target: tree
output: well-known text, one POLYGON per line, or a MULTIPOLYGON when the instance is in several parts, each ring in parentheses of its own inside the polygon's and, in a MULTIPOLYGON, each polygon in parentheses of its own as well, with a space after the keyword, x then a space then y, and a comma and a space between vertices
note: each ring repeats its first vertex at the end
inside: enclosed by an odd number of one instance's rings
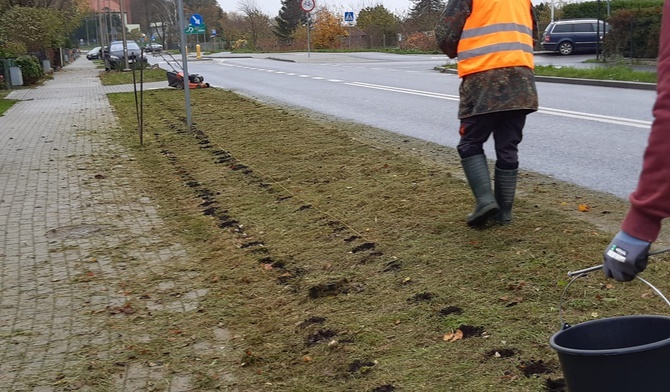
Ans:
POLYGON ((202 16, 206 26, 209 31, 213 30, 221 31, 222 26, 221 21, 223 17, 223 11, 216 0, 184 0, 185 7, 190 14, 198 14, 202 16))
POLYGON ((300 25, 307 23, 307 14, 301 7, 299 0, 282 0, 282 7, 279 12, 277 17, 275 17, 276 26, 273 31, 276 37, 285 43, 289 44, 296 29, 300 25))
POLYGON ((373 7, 367 7, 361 10, 359 13, 356 24, 362 30, 370 37, 371 46, 376 46, 385 45, 385 39, 387 35, 395 35, 398 30, 398 18, 388 10, 382 4, 378 4, 373 7))
POLYGON ((341 39, 348 36, 347 31, 338 18, 325 7, 320 7, 316 12, 316 22, 314 23, 313 38, 314 47, 318 49, 334 49, 339 47, 341 43, 341 39))
POLYGON ((239 8, 243 15, 246 23, 246 29, 245 33, 252 49, 255 49, 260 38, 265 36, 270 35, 271 29, 270 17, 262 11, 255 1, 256 0, 242 0, 239 4, 239 8))
POLYGON ((230 42, 234 42, 244 38, 247 27, 245 16, 240 13, 236 12, 229 12, 231 13, 224 12, 221 22, 223 29, 222 37, 226 40, 230 42))
POLYGON ((33 52, 48 48, 59 47, 65 42, 69 32, 67 28, 69 21, 63 17, 65 16, 62 11, 50 8, 42 8, 15 6, 6 11, 0 18, 0 36, 9 41, 24 43, 28 51, 33 52), (21 25, 20 29, 14 28, 21 25))
POLYGON ((139 23, 142 31, 149 35, 155 35, 158 41, 168 45, 178 40, 179 31, 177 28, 178 24, 178 20, 175 1, 167 0, 147 0, 143 1, 131 1, 130 5, 130 9, 135 21, 139 23))
POLYGON ((413 5, 410 9, 407 24, 413 31, 432 31, 434 28, 441 14, 445 7, 444 1, 440 0, 412 0, 413 5))

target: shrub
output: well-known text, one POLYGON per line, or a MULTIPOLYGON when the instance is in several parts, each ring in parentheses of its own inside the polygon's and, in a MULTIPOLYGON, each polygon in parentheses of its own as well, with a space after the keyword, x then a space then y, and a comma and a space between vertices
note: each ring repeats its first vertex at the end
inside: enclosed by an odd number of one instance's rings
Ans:
POLYGON ((434 35, 430 33, 417 32, 410 35, 406 40, 403 48, 406 49, 422 51, 427 52, 435 51, 437 48, 436 40, 434 35))
POLYGON ((633 58, 656 58, 658 55, 660 28, 662 9, 659 7, 649 7, 644 9, 618 11, 612 14, 608 21, 612 28, 609 34, 606 36, 605 45, 607 52, 633 58))
POLYGON ((31 85, 37 83, 44 74, 43 70, 39 62, 36 57, 28 55, 19 56, 16 60, 17 66, 21 69, 24 85, 31 85))
POLYGON ((238 39, 237 42, 236 40, 232 46, 232 49, 235 50, 247 48, 248 44, 248 41, 245 39, 238 39))

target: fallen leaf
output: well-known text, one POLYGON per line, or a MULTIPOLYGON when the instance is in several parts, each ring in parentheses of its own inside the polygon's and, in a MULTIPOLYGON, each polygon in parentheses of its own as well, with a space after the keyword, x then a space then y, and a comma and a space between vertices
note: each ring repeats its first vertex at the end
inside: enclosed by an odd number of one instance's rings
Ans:
POLYGON ((580 204, 578 207, 579 211, 582 212, 587 212, 591 209, 590 208, 588 205, 584 204, 580 204))
POLYGON ((303 361, 304 362, 309 362, 313 359, 310 356, 306 355, 305 356, 304 355, 302 359, 303 361))
POLYGON ((442 339, 447 342, 455 342, 455 341, 463 339, 463 332, 459 329, 458 329, 452 333, 445 334, 442 339))

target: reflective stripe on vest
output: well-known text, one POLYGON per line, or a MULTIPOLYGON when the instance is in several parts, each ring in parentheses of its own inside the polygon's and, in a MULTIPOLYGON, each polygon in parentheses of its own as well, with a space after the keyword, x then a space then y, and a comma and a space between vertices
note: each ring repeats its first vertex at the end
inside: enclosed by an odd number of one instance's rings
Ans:
POLYGON ((533 46, 531 6, 530 0, 473 0, 473 9, 465 24, 458 46, 458 70, 461 77, 471 74, 497 68, 520 66, 533 67, 533 46))

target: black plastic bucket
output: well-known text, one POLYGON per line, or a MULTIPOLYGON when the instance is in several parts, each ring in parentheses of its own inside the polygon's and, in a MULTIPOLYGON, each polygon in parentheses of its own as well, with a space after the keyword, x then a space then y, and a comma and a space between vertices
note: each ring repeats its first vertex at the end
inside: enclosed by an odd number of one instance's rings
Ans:
POLYGON ((670 392, 670 317, 650 315, 629 316, 608 318, 591 321, 564 328, 550 339, 550 345, 557 351, 567 387, 569 392, 670 392))

